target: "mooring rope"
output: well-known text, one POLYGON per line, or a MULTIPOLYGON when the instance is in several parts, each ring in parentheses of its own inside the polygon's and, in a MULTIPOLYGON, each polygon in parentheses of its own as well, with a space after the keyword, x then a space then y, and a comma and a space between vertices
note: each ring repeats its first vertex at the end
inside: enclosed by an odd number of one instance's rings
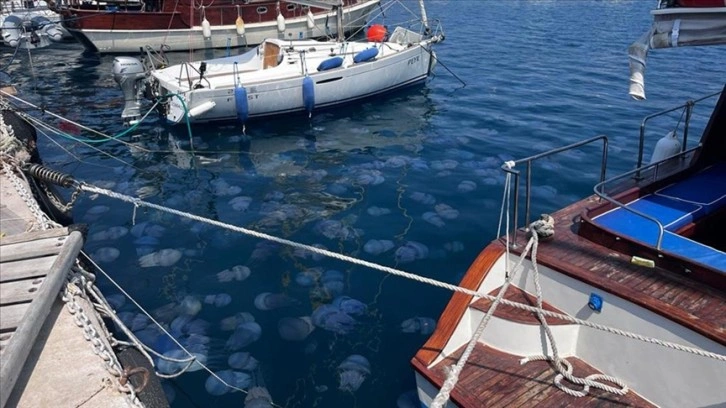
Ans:
MULTIPOLYGON (((347 262, 359 265, 444 289, 465 294, 473 297, 487 299, 494 302, 495 297, 482 292, 466 288, 396 269, 313 246, 299 243, 256 231, 210 219, 145 201, 140 199, 87 184, 82 182, 78 187, 85 191, 98 194, 130 203, 134 205, 134 220, 136 211, 140 207, 147 207, 222 228, 278 243, 347 262)), ((523 310, 536 313, 540 312, 545 316, 559 319, 583 326, 664 347, 726 362, 726 355, 711 352, 698 348, 686 346, 676 343, 662 340, 615 328, 580 319, 567 315, 537 308, 526 304, 501 299, 500 303, 523 310)))

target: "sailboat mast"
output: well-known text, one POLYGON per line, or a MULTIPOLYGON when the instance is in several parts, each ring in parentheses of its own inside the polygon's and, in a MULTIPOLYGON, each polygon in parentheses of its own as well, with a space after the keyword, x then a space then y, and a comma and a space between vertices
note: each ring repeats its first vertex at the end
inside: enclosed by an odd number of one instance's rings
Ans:
POLYGON ((337 29, 337 39, 339 42, 344 41, 345 37, 344 29, 343 16, 343 0, 339 0, 337 7, 336 5, 337 29))
POLYGON ((420 10, 422 23, 425 31, 423 32, 428 33, 430 32, 430 28, 428 24, 428 21, 424 3, 424 0, 419 0, 420 10))

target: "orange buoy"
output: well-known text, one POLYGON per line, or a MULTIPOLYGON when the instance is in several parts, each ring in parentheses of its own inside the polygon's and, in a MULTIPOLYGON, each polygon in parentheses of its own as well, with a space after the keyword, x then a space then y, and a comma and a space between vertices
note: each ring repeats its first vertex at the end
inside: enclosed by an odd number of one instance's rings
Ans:
POLYGON ((382 25, 378 24, 374 24, 369 27, 367 33, 367 37, 368 41, 375 42, 380 42, 384 41, 387 35, 387 29, 382 25))

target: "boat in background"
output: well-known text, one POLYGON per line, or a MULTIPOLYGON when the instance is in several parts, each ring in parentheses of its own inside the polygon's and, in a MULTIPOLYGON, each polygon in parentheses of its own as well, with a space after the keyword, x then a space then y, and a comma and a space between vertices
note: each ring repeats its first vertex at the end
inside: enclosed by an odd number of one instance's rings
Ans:
MULTIPOLYGON (((171 124, 237 120, 243 124, 249 119, 300 112, 311 114, 313 110, 331 107, 423 82, 427 79, 435 64, 432 45, 445 39, 440 26, 430 27, 426 19, 416 31, 398 26, 390 35, 383 25, 373 25, 368 29, 366 41, 266 40, 258 47, 239 55, 156 68, 155 58, 150 52, 143 62, 133 57, 116 57, 113 66, 114 77, 124 93, 126 104, 121 117, 127 121, 136 123, 141 117, 141 101, 146 95, 154 101, 163 117, 171 124)), ((342 19, 342 12, 338 7, 338 19, 342 19)))
POLYGON ((379 0, 217 0, 210 2, 200 2, 192 0, 116 0, 104 1, 50 0, 51 8, 62 16, 62 24, 89 51, 103 53, 125 53, 136 52, 149 45, 153 50, 180 51, 211 48, 242 47, 258 45, 268 38, 295 40, 325 37, 338 31, 336 16, 328 10, 310 5, 317 3, 332 5, 343 4, 345 32, 355 32, 365 26, 369 15, 379 4, 379 0))
MULTIPOLYGON (((515 226, 503 236, 487 245, 471 265, 439 319, 436 329, 412 360, 421 404, 427 407, 631 406, 689 407, 725 405, 726 337, 726 241, 722 236, 726 225, 726 86, 719 84, 721 91, 643 119, 636 169, 605 180, 608 138, 601 136, 502 165, 507 178, 502 212, 515 226), (538 160, 592 143, 602 143, 603 151, 596 193, 529 224, 533 170, 538 160), (674 130, 656 144, 650 164, 643 164, 645 125, 650 119, 680 113, 681 119, 673 118, 674 130), (692 113, 719 97, 699 142, 688 139, 692 113), (519 188, 520 166, 526 173, 526 184, 519 188), (518 228, 522 206, 526 228, 518 228)), ((647 49, 689 45, 726 44, 724 27, 726 7, 715 7, 714 1, 661 1, 660 8, 652 12, 655 24, 631 49, 631 96, 644 99, 643 74, 647 49)))
POLYGON ((0 2, 0 43, 13 48, 32 49, 45 47, 53 43, 72 38, 60 23, 60 16, 56 13, 49 9, 46 1, 30 0, 9 0, 0 2))

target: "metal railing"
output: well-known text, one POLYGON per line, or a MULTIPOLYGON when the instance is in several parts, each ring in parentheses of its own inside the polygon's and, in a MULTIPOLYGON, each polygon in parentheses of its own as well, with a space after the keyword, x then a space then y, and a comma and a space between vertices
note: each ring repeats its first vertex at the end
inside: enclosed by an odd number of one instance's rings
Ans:
POLYGON ((601 165, 600 178, 601 184, 605 179, 605 175, 607 163, 607 158, 608 138, 604 135, 599 135, 594 137, 575 143, 515 161, 513 166, 510 167, 508 162, 501 166, 502 170, 510 174, 514 175, 514 197, 513 216, 514 224, 512 232, 514 238, 512 246, 516 246, 516 235, 518 228, 519 188, 519 180, 520 172, 513 167, 526 162, 526 178, 525 193, 526 197, 525 206, 525 227, 529 226, 531 201, 531 190, 532 162, 542 158, 573 149, 598 141, 602 140, 603 144, 601 165))

